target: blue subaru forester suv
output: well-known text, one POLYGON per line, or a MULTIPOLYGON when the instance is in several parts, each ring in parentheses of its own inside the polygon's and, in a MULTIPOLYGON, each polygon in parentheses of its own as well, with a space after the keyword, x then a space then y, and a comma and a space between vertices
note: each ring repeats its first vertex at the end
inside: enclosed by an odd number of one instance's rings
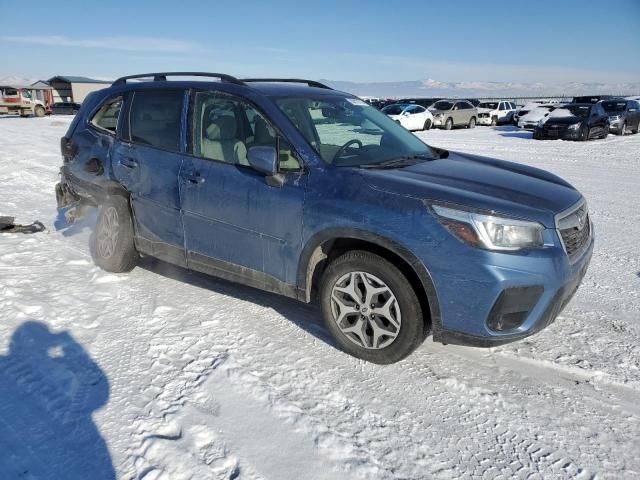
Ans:
POLYGON ((112 273, 132 270, 141 255, 155 257, 181 266, 301 300, 319 303, 327 326, 341 350, 374 363, 391 363, 406 357, 431 333, 437 342, 490 347, 526 337, 550 324, 575 293, 591 259, 594 235, 585 200, 575 188, 554 174, 527 166, 430 147, 383 114, 356 97, 311 81, 292 79, 238 79, 224 74, 187 73, 146 74, 120 78, 111 87, 89 95, 60 144, 64 161, 56 191, 59 208, 76 210, 88 204, 100 207, 91 247, 96 264, 112 273))

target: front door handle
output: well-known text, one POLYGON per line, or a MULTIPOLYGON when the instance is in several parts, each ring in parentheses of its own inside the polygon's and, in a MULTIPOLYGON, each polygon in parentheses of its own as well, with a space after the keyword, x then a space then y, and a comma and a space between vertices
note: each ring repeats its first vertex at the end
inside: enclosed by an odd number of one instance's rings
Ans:
POLYGON ((121 158, 119 163, 123 166, 127 168, 133 169, 138 167, 138 162, 131 158, 127 157, 125 158, 121 158))

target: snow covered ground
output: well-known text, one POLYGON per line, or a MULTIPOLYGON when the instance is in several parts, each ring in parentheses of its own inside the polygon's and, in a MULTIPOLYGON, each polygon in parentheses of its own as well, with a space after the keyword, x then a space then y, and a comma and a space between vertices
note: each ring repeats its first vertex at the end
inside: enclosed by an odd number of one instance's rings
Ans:
POLYGON ((637 478, 640 474, 640 154, 640 135, 582 143, 531 140, 531 134, 506 127, 417 133, 435 146, 509 159, 544 168, 568 179, 586 195, 596 227, 597 243, 591 267, 577 295, 554 325, 525 341, 487 350, 438 345, 429 340, 407 360, 385 367, 364 363, 337 351, 322 326, 317 308, 148 260, 128 275, 112 275, 93 266, 87 247, 94 215, 78 225, 68 226, 57 215, 53 188, 60 163, 59 142, 70 119, 62 117, 24 119, 0 117, 0 215, 14 215, 21 224, 40 219, 49 231, 33 235, 0 234, 0 478, 5 479, 240 479, 637 478))

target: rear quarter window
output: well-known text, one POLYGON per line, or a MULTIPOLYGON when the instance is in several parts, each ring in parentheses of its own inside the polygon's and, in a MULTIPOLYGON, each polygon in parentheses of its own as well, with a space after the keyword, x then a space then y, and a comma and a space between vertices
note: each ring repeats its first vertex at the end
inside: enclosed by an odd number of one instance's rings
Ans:
MULTIPOLYGON (((117 129, 120 112, 122 108, 123 98, 121 97, 115 97, 117 98, 112 98, 106 101, 103 105, 94 115, 91 120, 91 124, 101 130, 114 134, 117 129)), ((57 107, 64 108, 68 108, 71 104, 65 102, 56 105, 57 107)))

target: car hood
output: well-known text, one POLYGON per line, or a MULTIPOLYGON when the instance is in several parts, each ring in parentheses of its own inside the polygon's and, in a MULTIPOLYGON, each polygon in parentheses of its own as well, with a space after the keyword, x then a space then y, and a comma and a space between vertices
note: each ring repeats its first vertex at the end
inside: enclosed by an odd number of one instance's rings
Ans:
POLYGON ((488 113, 497 112, 497 110, 493 109, 477 107, 478 114, 479 113, 488 113))
POLYGON ((569 125, 582 122, 585 118, 574 116, 564 116, 562 117, 547 117, 546 123, 551 124, 565 125, 569 125))
POLYGON ((569 208, 580 200, 581 194, 568 183, 560 178, 546 171, 523 165, 479 156, 450 152, 448 158, 422 162, 408 167, 393 169, 361 169, 364 179, 372 188, 400 195, 408 195, 420 199, 450 202, 488 211, 535 220, 550 228, 555 228, 555 215, 569 208))

